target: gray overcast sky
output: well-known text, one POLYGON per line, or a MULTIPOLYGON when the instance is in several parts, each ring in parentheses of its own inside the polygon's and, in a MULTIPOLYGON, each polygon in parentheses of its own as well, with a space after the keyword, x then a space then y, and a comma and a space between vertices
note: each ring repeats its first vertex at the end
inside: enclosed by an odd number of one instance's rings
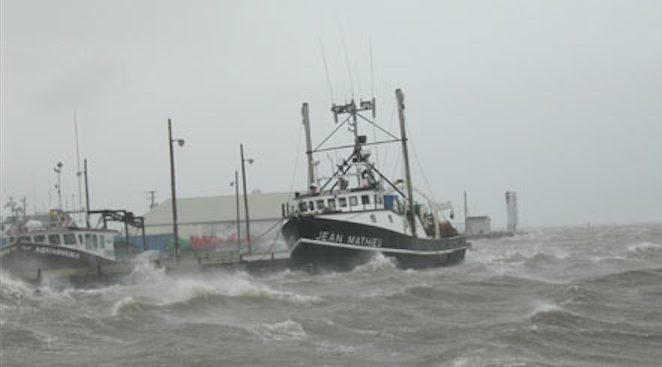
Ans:
MULTIPOLYGON (((395 130, 394 90, 399 87, 405 91, 409 129, 419 163, 414 160, 414 180, 438 199, 452 199, 459 214, 463 189, 469 192, 471 213, 492 215, 494 227, 505 225, 504 191, 515 190, 519 193, 521 222, 524 226, 662 221, 662 1, 561 1, 60 1, 1 0, 1 134, 2 204, 11 196, 24 197, 41 210, 56 203, 54 165, 63 161, 63 192, 68 203, 76 192, 76 161, 73 114, 77 112, 82 156, 89 159, 93 208, 127 208, 141 215, 147 210, 147 190, 156 190, 159 202, 169 197, 167 117, 174 118, 176 135, 186 139, 186 146, 176 151, 178 192, 181 197, 234 193, 229 184, 239 163, 239 141, 257 162, 248 168, 249 190, 283 191, 305 187, 305 170, 300 112, 301 102, 310 102, 314 141, 320 141, 335 127, 329 109, 331 103, 320 48, 323 41, 335 102, 343 102, 354 93, 371 97, 370 40, 373 48, 374 90, 378 103, 378 122, 395 130), (348 73, 347 58, 352 70, 353 84, 348 73)), ((395 151, 378 151, 385 171, 397 175, 395 151)))

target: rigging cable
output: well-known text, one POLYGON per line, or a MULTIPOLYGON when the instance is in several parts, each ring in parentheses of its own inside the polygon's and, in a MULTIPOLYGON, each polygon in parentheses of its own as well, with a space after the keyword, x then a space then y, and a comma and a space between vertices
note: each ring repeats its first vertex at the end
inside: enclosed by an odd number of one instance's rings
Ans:
MULTIPOLYGON (((391 131, 395 117, 396 107, 396 102, 395 99, 392 105, 392 112, 389 125, 388 131, 391 131)), ((382 167, 386 167, 386 165, 388 157, 389 149, 387 148, 385 153, 384 156, 383 165, 379 165, 379 163, 378 162, 378 166, 382 167)))
MULTIPOLYGON (((374 82, 373 61, 373 57, 371 37, 369 37, 369 61, 370 69, 371 91, 371 96, 373 104, 372 109, 373 107, 373 117, 376 121, 376 111, 374 89, 374 82)), ((379 164, 379 151, 380 151, 379 147, 375 147, 375 159, 379 164)), ((375 141, 377 140, 376 133, 376 128, 377 127, 373 126, 373 140, 375 141)))
POLYGON ((301 123, 300 126, 297 142, 295 156, 295 163, 290 186, 289 192, 292 193, 298 165, 299 159, 299 150, 301 142, 301 138, 303 129, 303 125, 301 123))
POLYGON ((327 61, 326 58, 323 43, 320 37, 319 42, 324 65, 325 73, 327 81, 331 103, 332 105, 335 104, 334 95, 333 96, 332 86, 328 69, 327 61))
MULTIPOLYGON (((412 143, 408 145, 411 146, 414 154, 414 157, 417 163, 419 170, 420 171, 428 190, 430 195, 436 203, 436 199, 430 185, 424 170, 423 169, 418 156, 416 149, 415 144, 412 143)), ((410 131, 408 125, 406 127, 409 139, 410 143, 411 141, 411 136, 412 136, 410 131)))
POLYGON ((349 56, 346 44, 345 36, 344 31, 342 24, 336 13, 336 19, 338 23, 340 29, 341 37, 342 42, 344 51, 349 78, 352 98, 353 100, 355 99, 354 86, 349 56))

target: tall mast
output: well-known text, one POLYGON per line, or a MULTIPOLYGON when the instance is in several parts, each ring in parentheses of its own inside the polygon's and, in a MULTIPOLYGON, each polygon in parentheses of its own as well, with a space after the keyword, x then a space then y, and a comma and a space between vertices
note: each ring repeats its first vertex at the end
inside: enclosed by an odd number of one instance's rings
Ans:
POLYGON ((410 217, 409 217, 412 234, 413 237, 417 237, 416 232, 416 225, 414 208, 413 191, 407 146, 407 138, 405 125, 404 104, 404 95, 401 89, 397 89, 396 94, 401 132, 401 138, 404 162, 406 178, 407 190, 409 205, 410 217))
POLYGON ((76 172, 78 187, 78 207, 76 211, 82 211, 83 207, 82 200, 81 176, 83 172, 81 170, 80 150, 79 147, 79 138, 76 112, 74 111, 74 120, 75 134, 76 144, 77 166, 77 172, 76 172))
POLYGON ((312 145, 310 125, 308 104, 304 102, 302 108, 303 124, 305 129, 306 137, 306 152, 308 160, 308 187, 309 191, 312 191, 315 181, 314 169, 313 160, 313 150, 312 145))
POLYGON ((89 217, 90 206, 89 187, 88 178, 87 159, 84 159, 84 169, 83 174, 84 172, 85 188, 85 195, 86 199, 85 212, 86 225, 89 229, 90 225, 90 215, 89 217))

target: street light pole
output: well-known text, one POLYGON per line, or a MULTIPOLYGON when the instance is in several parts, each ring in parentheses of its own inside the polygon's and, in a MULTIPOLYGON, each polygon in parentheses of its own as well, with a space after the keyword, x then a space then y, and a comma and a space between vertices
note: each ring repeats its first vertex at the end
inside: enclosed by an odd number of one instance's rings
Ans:
POLYGON ((173 229, 174 240, 175 254, 175 258, 178 262, 180 258, 180 252, 178 232, 177 213, 176 184, 175 179, 174 153, 173 142, 177 141, 179 147, 184 145, 184 139, 172 139, 172 124, 171 119, 168 119, 169 147, 170 159, 171 183, 171 195, 172 207, 173 229))
POLYGON ((58 183, 57 183, 58 203, 58 208, 59 210, 63 210, 62 206, 61 185, 61 173, 63 165, 62 162, 58 162, 54 170, 57 174, 58 183))
POLYGON ((241 235, 240 210, 239 193, 239 189, 238 172, 239 171, 235 170, 235 182, 234 180, 233 185, 235 188, 236 215, 237 235, 237 242, 238 250, 240 253, 241 249, 241 235))
POLYGON ((248 159, 244 158, 243 144, 240 144, 241 166, 242 170, 243 190, 244 201, 246 220, 246 235, 248 247, 248 254, 251 255, 251 247, 250 226, 250 222, 249 209, 247 195, 246 183, 245 162, 248 161, 250 165, 253 163, 253 159, 249 158, 248 159))

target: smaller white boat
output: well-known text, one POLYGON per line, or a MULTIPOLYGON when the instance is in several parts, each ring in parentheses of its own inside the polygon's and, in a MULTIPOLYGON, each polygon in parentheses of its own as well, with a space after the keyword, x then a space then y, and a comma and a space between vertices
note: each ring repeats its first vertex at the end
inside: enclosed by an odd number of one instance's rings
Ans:
POLYGON ((41 279, 45 272, 49 274, 68 275, 107 274, 117 271, 121 264, 117 259, 114 246, 114 237, 120 233, 113 230, 78 227, 68 214, 58 210, 53 210, 47 215, 38 216, 40 220, 17 221, 3 232, 2 245, 0 252, 0 270, 27 279, 41 279))

